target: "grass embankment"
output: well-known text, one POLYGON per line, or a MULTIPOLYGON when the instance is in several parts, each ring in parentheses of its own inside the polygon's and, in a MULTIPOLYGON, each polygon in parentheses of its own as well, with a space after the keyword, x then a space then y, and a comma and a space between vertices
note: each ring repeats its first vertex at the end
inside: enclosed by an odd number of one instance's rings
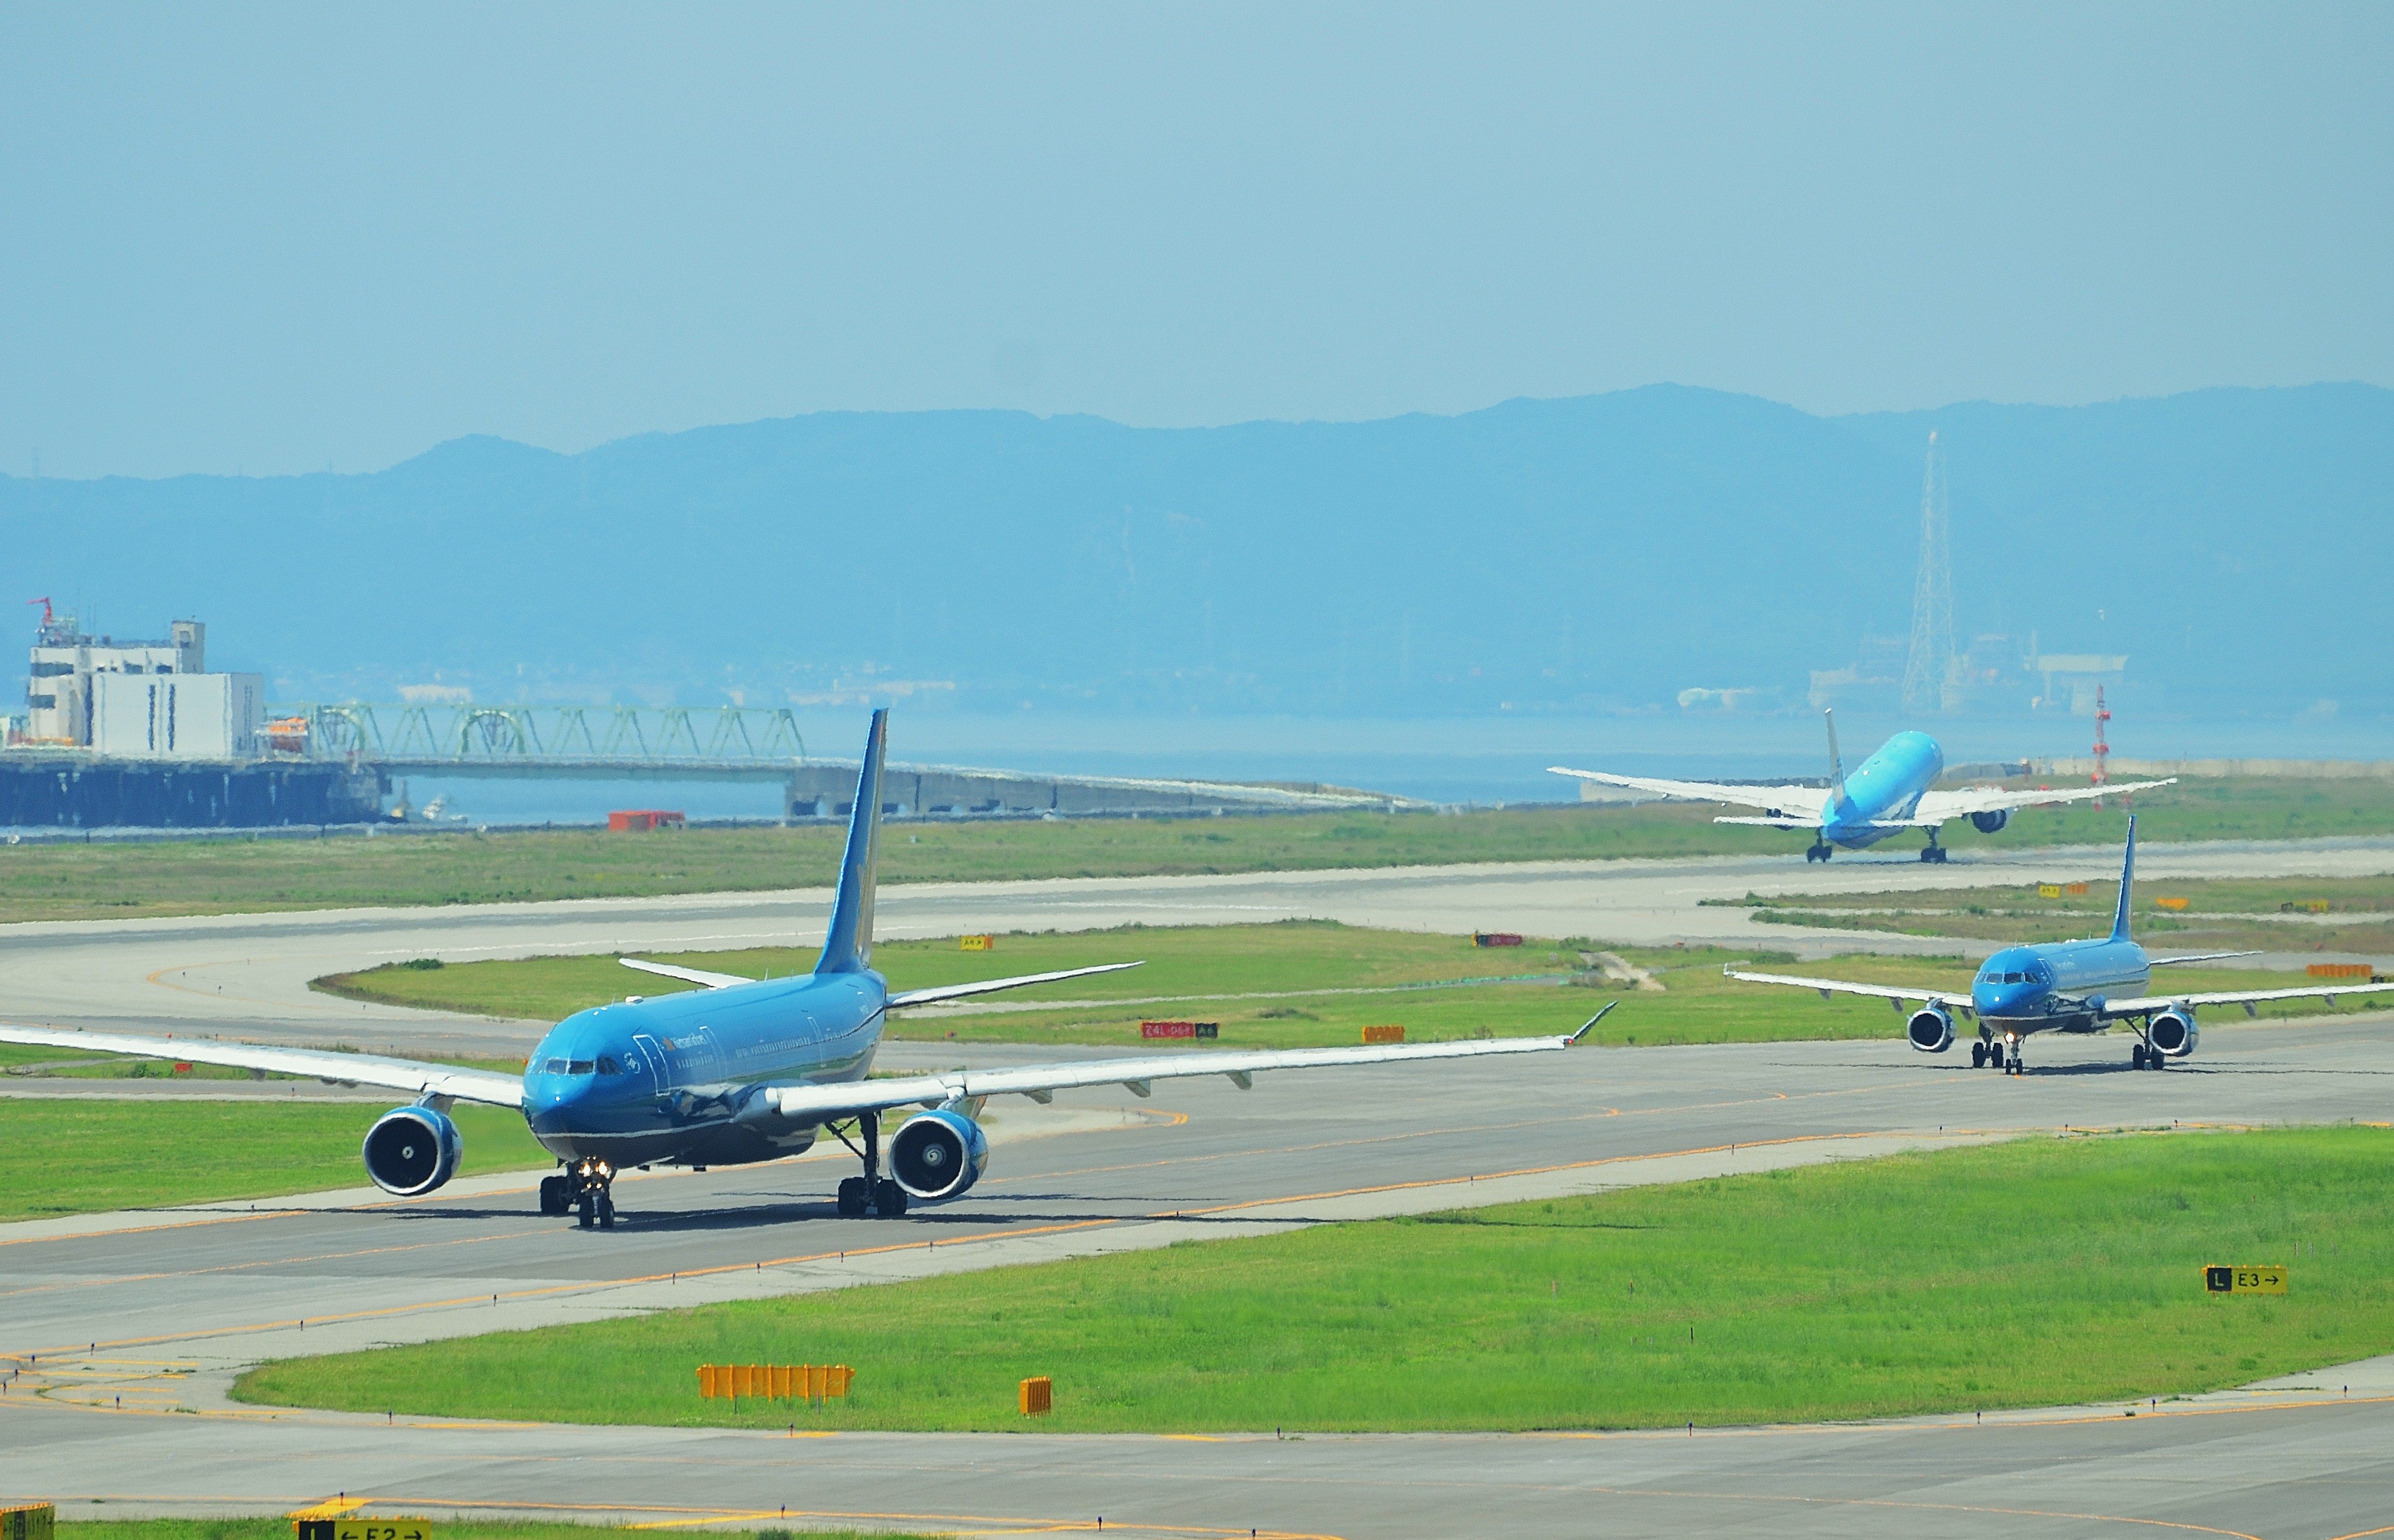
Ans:
MULTIPOLYGON (((13 847, 0 854, 0 922, 675 894, 828 886, 845 836, 833 827, 625 835, 576 830, 483 836, 470 834, 13 847)), ((884 882, 1206 874, 1467 862, 1799 851, 1802 836, 1713 823, 1714 805, 1532 807, 1454 814, 1335 813, 1189 819, 895 824, 881 844, 884 882)), ((2257 838, 2394 833, 2394 781, 2189 781, 2139 802, 2146 839, 2257 838)), ((2121 814, 2076 807, 2024 811, 1999 836, 1980 836, 1965 822, 1945 831, 1953 848, 2113 842, 2120 836, 2121 814)))
POLYGON ((1237 1240, 268 1364, 242 1377, 233 1394, 256 1402, 543 1421, 864 1428, 1132 1431, 1510 1429, 1712 1425, 1888 1415, 2194 1393, 2394 1349, 2394 1134, 2369 1128, 2044 1139, 1237 1240), (845 1362, 859 1371, 852 1397, 825 1408, 701 1401, 693 1369, 704 1362, 845 1362), (2206 1296, 2199 1280, 2205 1263, 2288 1264, 2293 1289, 2282 1298, 2206 1296), (1018 1379, 1053 1375, 1056 1414, 1033 1426, 1015 1413, 1018 1379))
MULTIPOLYGON (((60 1540, 290 1540, 294 1533, 290 1518, 270 1518, 59 1520, 55 1529, 60 1540)), ((442 1540, 649 1540, 657 1525, 608 1526, 557 1522, 506 1522, 462 1520, 441 1518, 432 1528, 442 1540)), ((395 1517, 421 1517, 426 1509, 441 1511, 446 1504, 413 1504, 405 1499, 371 1504, 349 1514, 353 1520, 385 1522, 395 1517)), ((866 1540, 862 1532, 774 1528, 760 1532, 760 1540, 866 1540)), ((894 1535, 875 1530, 871 1540, 927 1540, 922 1536, 894 1535)), ((704 1521, 704 1516, 692 1513, 690 1522, 704 1521)))
MULTIPOLYGON (((2133 925, 2138 937, 2158 951, 2242 949, 2394 955, 2394 875, 2345 878, 2146 880, 2139 886, 2133 925), (2161 900, 2184 900, 2164 908, 2161 900)), ((2037 885, 1745 898, 1765 923, 1984 939, 2010 942, 2047 941, 2106 934, 2117 907, 2118 883, 2088 882, 2085 893, 2043 897, 2037 885)))
MULTIPOLYGON (((1223 1046, 1282 1047, 1354 1044, 1365 1024, 1401 1024, 1411 1041, 1570 1031, 1616 996, 1622 1005, 1589 1034, 1600 1046, 1892 1037, 1901 1029, 1885 1002, 1817 995, 1723 979, 1727 962, 1874 982, 1968 988, 1974 959, 1852 956, 1797 966, 1787 954, 1702 948, 1599 950, 1585 941, 1536 941, 1519 948, 1477 949, 1467 939, 1351 928, 1325 920, 1225 927, 1128 928, 1095 932, 1000 936, 993 954, 962 954, 953 940, 879 944, 874 959, 899 989, 1143 958, 1138 969, 1009 993, 1001 998, 1025 1008, 899 1015, 889 1034, 900 1039, 1103 1045, 1139 1044, 1142 1019, 1217 1020, 1223 1046), (1660 992, 1606 974, 1606 957, 1651 974, 1660 992)), ((630 993, 663 994, 689 986, 625 969, 610 956, 576 956, 470 963, 427 968, 397 965, 317 981, 348 997, 429 1008, 549 1020, 630 993)), ((655 959, 756 977, 801 973, 814 962, 813 948, 675 954, 655 959)), ((2202 989, 2297 987, 2301 974, 2204 970, 2202 989)), ((2271 1015, 2317 1015, 2329 1007, 2303 1001, 2265 1009, 2271 1015)))
MULTIPOLYGON (((260 1197, 365 1185, 358 1151, 367 1129, 387 1108, 370 1105, 256 1101, 55 1100, 16 1098, 0 1103, 7 1137, 0 1139, 0 1220, 260 1197)), ((533 1141, 520 1115, 513 1111, 459 1103, 451 1112, 463 1136, 462 1175, 549 1168, 554 1160, 533 1141)))

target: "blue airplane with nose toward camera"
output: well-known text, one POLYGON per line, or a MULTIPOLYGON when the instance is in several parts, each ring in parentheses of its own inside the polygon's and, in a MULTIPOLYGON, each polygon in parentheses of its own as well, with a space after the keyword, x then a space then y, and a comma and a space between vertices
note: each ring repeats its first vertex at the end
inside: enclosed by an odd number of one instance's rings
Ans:
POLYGON ((1912 730, 1893 734, 1848 777, 1839 753, 1833 712, 1824 712, 1831 773, 1825 786, 1763 786, 1674 781, 1552 767, 1549 772, 1672 798, 1711 801, 1760 809, 1762 814, 1721 816, 1714 822, 1814 832, 1807 861, 1828 861, 1836 849, 1862 850, 1905 830, 1923 830, 1927 838, 1919 859, 1941 863, 1948 857, 1938 833, 1946 822, 1967 816, 1980 833, 1995 834, 2006 826, 2012 811, 2026 807, 2087 799, 2168 785, 2175 779, 2061 790, 2008 790, 1993 786, 1944 790, 1932 789, 1946 769, 1942 750, 1931 735, 1912 730))
POLYGON ((560 1169, 539 1184, 544 1214, 577 1214, 583 1229, 614 1227, 614 1177, 630 1166, 740 1165, 803 1153, 827 1130, 858 1155, 862 1171, 836 1184, 836 1209, 845 1217, 904 1215, 911 1202, 953 1200, 972 1188, 990 1158, 980 1113, 989 1096, 1016 1093, 1045 1103, 1062 1088, 1122 1085, 1144 1099, 1156 1080, 1221 1074, 1244 1090, 1257 1072, 1439 1060, 1558 1050, 1582 1039, 1594 1019, 1573 1034, 1307 1049, 1201 1052, 868 1079, 890 1011, 1141 966, 1132 961, 908 990, 893 990, 871 961, 888 712, 872 715, 838 882, 821 954, 808 975, 767 981, 624 957, 625 966, 700 988, 650 998, 636 996, 574 1013, 546 1033, 520 1078, 406 1060, 250 1045, 0 1025, 0 1041, 174 1059, 391 1088, 415 1098, 382 1116, 365 1135, 362 1154, 368 1176, 386 1191, 409 1198, 435 1191, 457 1170, 463 1140, 448 1112, 458 1099, 517 1108, 560 1169), (895 1130, 884 1149, 879 1131, 886 1113, 920 1107, 895 1130))
POLYGON ((2137 1033, 2130 1067, 2157 1071, 2193 1053, 2199 1042, 2197 1008, 2216 1005, 2241 1005, 2250 1016, 2262 1001, 2387 992, 2384 983, 2276 990, 2149 994, 2153 967, 2254 955, 2246 951, 2152 957, 2133 939, 2131 924, 2137 821, 2130 817, 2113 925, 2108 937, 2003 948, 1983 962, 1967 994, 1726 968, 1727 976, 1749 982, 1814 989, 1825 999, 1840 993, 1886 999, 1902 1015, 1907 1003, 1920 1002, 1906 1019, 1906 1039, 1919 1051, 1941 1054, 1954 1043, 1956 1013, 1976 1020, 1972 1064, 2022 1074, 2021 1043, 2036 1032, 2098 1033, 2124 1020, 2137 1033))

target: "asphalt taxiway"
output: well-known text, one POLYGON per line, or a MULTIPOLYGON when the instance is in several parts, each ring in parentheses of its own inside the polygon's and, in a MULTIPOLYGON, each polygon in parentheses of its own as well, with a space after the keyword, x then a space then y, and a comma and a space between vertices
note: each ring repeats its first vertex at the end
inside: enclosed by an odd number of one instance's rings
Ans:
POLYGON ((2207 1029, 2200 1059, 2159 1074, 2128 1070, 2124 1036, 2032 1044, 2034 1073, 2015 1079, 1880 1042, 1592 1050, 1438 1069, 1390 1067, 1325 1077, 1160 1084, 1152 1099, 1078 1093, 1056 1104, 1097 1122, 1048 1139, 1024 1122, 967 1199, 899 1221, 837 1219, 827 1198, 845 1155, 625 1182, 622 1226, 608 1233, 535 1216, 528 1182, 490 1178, 428 1200, 226 1206, 0 1229, 0 1353, 20 1371, 0 1404, 9 1488, 106 1502, 106 1511, 270 1510, 345 1492, 406 1508, 496 1504, 664 1522, 806 1516, 808 1522, 1000 1531, 1089 1521, 1169 1533, 1551 1533, 2069 1534, 2190 1524, 2271 1539, 2354 1533, 2394 1509, 2394 1389, 2364 1372, 2349 1402, 2340 1387, 2184 1405, 1841 1428, 1571 1438, 1057 1439, 1017 1435, 776 1439, 746 1433, 478 1426, 235 1408, 222 1395, 237 1368, 261 1359, 1218 1235, 2044 1130, 2387 1117, 2394 1086, 2394 1020, 2352 1018, 2207 1029))

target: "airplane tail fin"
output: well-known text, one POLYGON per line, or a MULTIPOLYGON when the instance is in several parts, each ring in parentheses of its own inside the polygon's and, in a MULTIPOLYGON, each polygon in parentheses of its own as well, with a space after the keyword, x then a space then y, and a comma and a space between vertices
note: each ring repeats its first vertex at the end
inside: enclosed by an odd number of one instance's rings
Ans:
POLYGON ((2128 821, 2121 886, 2111 941, 2126 941, 2130 939, 2130 925, 2136 833, 2136 817, 2132 814, 2128 821))
POLYGON ((887 707, 872 712, 834 908, 816 973, 858 972, 869 967, 873 940, 873 915, 887 718, 887 707))
POLYGON ((1835 727, 1833 709, 1824 709, 1823 714, 1826 729, 1831 769, 1831 809, 1844 800, 1846 778, 1835 727))

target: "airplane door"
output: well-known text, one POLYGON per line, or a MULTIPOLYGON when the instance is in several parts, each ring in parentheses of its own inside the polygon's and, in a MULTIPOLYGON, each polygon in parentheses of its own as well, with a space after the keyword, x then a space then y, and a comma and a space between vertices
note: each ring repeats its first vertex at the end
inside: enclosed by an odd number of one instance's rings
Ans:
POLYGON ((664 1054, 655 1038, 646 1033, 635 1033, 634 1043, 650 1075, 652 1094, 663 1095, 672 1088, 672 1077, 670 1068, 664 1054))

